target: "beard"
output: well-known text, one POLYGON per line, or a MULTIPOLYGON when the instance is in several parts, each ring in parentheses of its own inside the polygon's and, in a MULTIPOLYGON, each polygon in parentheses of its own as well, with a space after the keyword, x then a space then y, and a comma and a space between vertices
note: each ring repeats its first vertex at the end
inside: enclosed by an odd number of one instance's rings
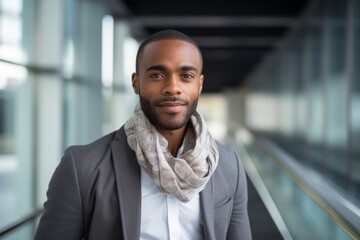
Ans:
POLYGON ((139 95, 141 107, 143 111, 148 118, 151 123, 158 129, 169 130, 176 130, 181 128, 185 126, 188 122, 191 117, 195 112, 197 107, 198 101, 198 97, 191 102, 184 101, 182 98, 174 97, 167 97, 159 99, 152 103, 147 99, 139 95), (185 115, 178 113, 171 114, 159 113, 157 111, 157 105, 164 101, 174 101, 172 102, 179 101, 184 102, 187 109, 185 115))

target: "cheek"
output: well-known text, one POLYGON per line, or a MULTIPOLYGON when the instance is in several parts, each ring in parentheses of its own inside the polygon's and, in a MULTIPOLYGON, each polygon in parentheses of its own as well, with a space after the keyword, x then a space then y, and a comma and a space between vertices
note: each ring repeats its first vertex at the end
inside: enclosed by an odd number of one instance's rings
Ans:
POLYGON ((192 86, 187 87, 187 91, 190 97, 191 96, 193 98, 197 97, 199 96, 201 91, 201 87, 200 87, 199 83, 195 84, 190 85, 192 86))
POLYGON ((157 94, 156 88, 155 88, 153 84, 142 83, 140 86, 140 92, 143 96, 152 97, 152 96, 157 94))

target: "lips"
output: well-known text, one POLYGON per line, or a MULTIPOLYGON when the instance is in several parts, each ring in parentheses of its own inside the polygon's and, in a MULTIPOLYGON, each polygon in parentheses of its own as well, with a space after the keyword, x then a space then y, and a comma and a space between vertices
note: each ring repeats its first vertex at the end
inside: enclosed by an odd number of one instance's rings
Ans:
POLYGON ((185 108, 186 104, 182 102, 169 102, 165 101, 158 104, 159 107, 164 111, 170 113, 176 113, 181 111, 185 108))

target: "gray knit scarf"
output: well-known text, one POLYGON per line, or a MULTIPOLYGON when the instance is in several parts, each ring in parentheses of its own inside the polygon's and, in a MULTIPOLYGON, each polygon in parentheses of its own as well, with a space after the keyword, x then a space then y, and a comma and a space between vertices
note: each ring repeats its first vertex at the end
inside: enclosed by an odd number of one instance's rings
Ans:
POLYGON ((219 155, 216 143, 208 131, 205 121, 198 112, 191 116, 190 123, 184 139, 184 151, 178 158, 173 156, 168 150, 168 142, 156 129, 150 122, 142 110, 139 102, 135 108, 134 115, 125 124, 125 130, 129 146, 136 154, 139 165, 153 178, 156 185, 162 190, 174 196, 183 202, 188 202, 197 194, 203 190, 217 166, 219 155))

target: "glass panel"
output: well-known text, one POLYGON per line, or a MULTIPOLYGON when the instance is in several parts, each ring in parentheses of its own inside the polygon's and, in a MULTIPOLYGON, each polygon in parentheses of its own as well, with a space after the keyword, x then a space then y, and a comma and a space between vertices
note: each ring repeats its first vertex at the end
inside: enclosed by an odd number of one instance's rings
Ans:
POLYGON ((24 62, 25 56, 21 47, 23 38, 22 7, 22 0, 0 0, 0 58, 12 61, 19 62, 24 62))
POLYGON ((323 27, 322 23, 323 6, 319 5, 311 15, 308 20, 305 35, 306 33, 306 58, 305 75, 307 98, 307 126, 305 131, 307 146, 306 156, 307 162, 313 168, 321 173, 324 159, 322 146, 324 117, 323 110, 323 81, 321 73, 322 59, 321 60, 322 52, 323 27))
POLYGON ((347 153, 347 83, 345 76, 345 38, 346 34, 345 30, 345 2, 342 0, 327 1, 325 12, 325 36, 324 40, 325 50, 324 55, 325 97, 326 103, 325 107, 326 111, 325 133, 325 144, 326 172, 332 181, 339 185, 345 190, 348 185, 349 173, 347 153))
POLYGON ((81 125, 83 125, 81 117, 82 101, 80 101, 83 94, 83 90, 80 83, 69 81, 64 81, 64 99, 63 103, 64 117, 64 131, 65 129, 64 138, 64 146, 68 146, 70 145, 83 143, 84 141, 81 136, 82 136, 82 130, 81 125))
POLYGON ((102 131, 103 115, 104 115, 103 110, 102 87, 101 83, 82 82, 73 80, 64 81, 64 108, 65 124, 64 143, 65 147, 75 144, 86 144, 94 140, 103 135, 102 131))
POLYGON ((351 191, 354 195, 356 199, 360 199, 360 135, 360 83, 359 79, 360 73, 360 11, 360 1, 356 0, 352 0, 351 3, 351 21, 352 30, 351 28, 353 39, 351 39, 352 44, 349 53, 352 54, 351 62, 352 66, 351 79, 352 83, 351 84, 351 101, 350 106, 351 116, 350 120, 351 124, 351 137, 352 141, 351 150, 352 164, 351 162, 352 174, 352 178, 351 191))
POLYGON ((4 226, 12 220, 30 211, 33 206, 33 180, 34 176, 33 169, 34 164, 33 159, 34 149, 33 144, 33 82, 31 77, 24 68, 5 63, 0 61, 0 80, 2 87, 0 90, 0 182, 0 226, 4 226))
MULTIPOLYGON (((19 65, 7 63, 6 61, 14 62, 21 64, 27 61, 28 55, 23 48, 33 48, 31 39, 33 35, 33 25, 31 20, 33 16, 33 7, 24 9, 23 0, 0 0, 0 227, 4 226, 28 213, 34 206, 34 181, 35 177, 34 170, 34 157, 35 153, 34 130, 34 80, 32 76, 25 67, 19 65)), ((32 224, 30 223, 23 226, 0 239, 32 239, 32 224)), ((34 0, 27 0, 25 4, 31 4, 34 0)))
MULTIPOLYGON (((251 76, 249 92, 246 98, 246 113, 247 127, 262 136, 267 136, 297 160, 308 167, 309 172, 313 170, 331 186, 339 195, 350 201, 349 206, 354 207, 353 213, 357 214, 360 196, 360 77, 360 2, 354 1, 330 0, 332 1, 315 1, 302 24, 289 35, 281 48, 277 49, 251 76), (264 127, 270 118, 268 113, 271 109, 278 117, 269 134, 264 127), (269 99, 273 99, 273 105, 269 99)), ((329 239, 339 237, 345 234, 334 229, 327 235, 323 235, 320 225, 320 236, 329 239)), ((310 213, 318 211, 314 208, 305 204, 310 213)), ((277 172, 270 178, 278 178, 277 172)), ((346 218, 345 213, 339 212, 346 218)), ((309 219, 311 224, 317 225, 309 219)))

